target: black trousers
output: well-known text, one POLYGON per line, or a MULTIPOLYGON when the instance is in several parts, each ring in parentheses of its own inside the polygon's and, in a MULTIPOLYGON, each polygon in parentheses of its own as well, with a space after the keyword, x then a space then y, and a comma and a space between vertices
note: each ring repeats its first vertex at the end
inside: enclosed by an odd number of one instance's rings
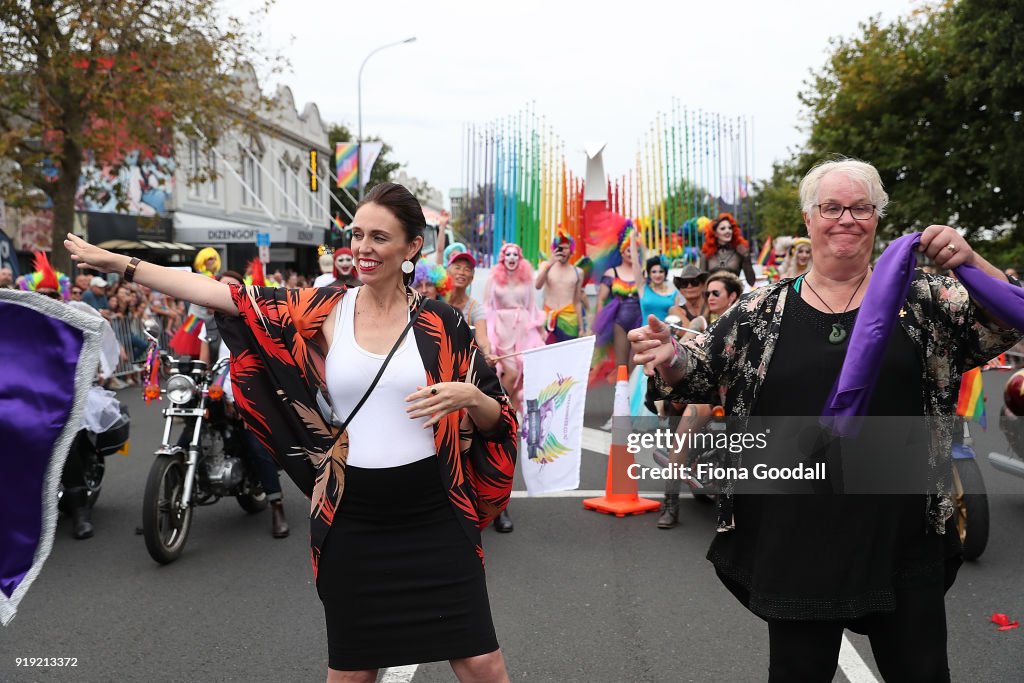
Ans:
POLYGON ((937 584, 897 590, 895 612, 873 614, 851 622, 833 621, 793 621, 769 620, 770 660, 769 683, 831 683, 836 671, 843 632, 846 627, 868 635, 875 660, 883 679, 890 683, 950 683, 947 654, 947 634, 943 585, 937 584))

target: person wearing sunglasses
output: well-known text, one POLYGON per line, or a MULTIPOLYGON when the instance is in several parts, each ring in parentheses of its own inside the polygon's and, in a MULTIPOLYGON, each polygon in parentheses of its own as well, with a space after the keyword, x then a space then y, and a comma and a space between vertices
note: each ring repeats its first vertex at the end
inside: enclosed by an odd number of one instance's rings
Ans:
POLYGON ((742 295, 743 289, 742 283, 737 276, 727 271, 717 271, 709 276, 705 286, 704 296, 706 297, 709 311, 709 322, 713 323, 725 313, 737 300, 742 295))
POLYGON ((700 316, 707 319, 709 312, 706 299, 704 295, 704 287, 708 277, 708 273, 702 271, 692 264, 687 264, 678 274, 673 277, 673 283, 680 295, 677 299, 677 304, 669 309, 669 315, 674 315, 680 318, 683 327, 691 327, 690 323, 700 316))

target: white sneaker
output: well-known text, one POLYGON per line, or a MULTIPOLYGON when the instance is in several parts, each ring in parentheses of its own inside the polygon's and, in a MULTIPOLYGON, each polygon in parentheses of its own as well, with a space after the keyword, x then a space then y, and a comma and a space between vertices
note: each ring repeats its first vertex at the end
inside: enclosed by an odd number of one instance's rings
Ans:
POLYGON ((110 380, 108 384, 108 388, 112 390, 118 390, 126 388, 128 385, 120 380, 119 378, 115 377, 110 380))
POLYGON ((613 426, 613 419, 611 416, 600 428, 601 430, 606 431, 611 431, 613 426))

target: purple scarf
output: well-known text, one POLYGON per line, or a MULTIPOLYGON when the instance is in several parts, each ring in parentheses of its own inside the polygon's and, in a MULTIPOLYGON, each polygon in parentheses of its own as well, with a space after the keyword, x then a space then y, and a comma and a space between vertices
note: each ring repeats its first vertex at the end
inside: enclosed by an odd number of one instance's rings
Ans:
MULTIPOLYGON (((859 418, 865 415, 876 384, 882 359, 890 334, 896 323, 897 315, 906 299, 916 266, 916 250, 922 234, 912 232, 893 241, 878 260, 854 326, 843 366, 823 411, 822 422, 838 436, 854 436, 858 430, 859 418)), ((1024 289, 995 279, 974 266, 964 265, 953 270, 975 302, 991 315, 1017 330, 1024 330, 1024 289)))

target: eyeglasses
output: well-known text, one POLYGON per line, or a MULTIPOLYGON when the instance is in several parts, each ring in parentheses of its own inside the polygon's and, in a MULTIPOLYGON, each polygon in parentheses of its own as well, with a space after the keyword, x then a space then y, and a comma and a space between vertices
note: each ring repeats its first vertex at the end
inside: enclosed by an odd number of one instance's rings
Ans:
POLYGON ((554 252, 568 251, 569 250, 569 246, 565 244, 560 244, 554 248, 554 252))
POLYGON ((677 282, 681 288, 685 288, 694 286, 698 286, 702 283, 697 279, 681 279, 677 282))
POLYGON ((715 297, 724 296, 724 291, 718 290, 709 290, 704 293, 704 297, 707 298, 715 297))
POLYGON ((82 295, 82 293, 83 293, 81 289, 72 289, 71 292, 72 295, 82 295))
POLYGON ((849 210, 852 217, 856 220, 868 220, 873 216, 876 208, 875 205, 867 204, 861 204, 850 206, 846 206, 836 203, 824 203, 816 205, 822 218, 833 220, 841 218, 845 211, 849 210))

